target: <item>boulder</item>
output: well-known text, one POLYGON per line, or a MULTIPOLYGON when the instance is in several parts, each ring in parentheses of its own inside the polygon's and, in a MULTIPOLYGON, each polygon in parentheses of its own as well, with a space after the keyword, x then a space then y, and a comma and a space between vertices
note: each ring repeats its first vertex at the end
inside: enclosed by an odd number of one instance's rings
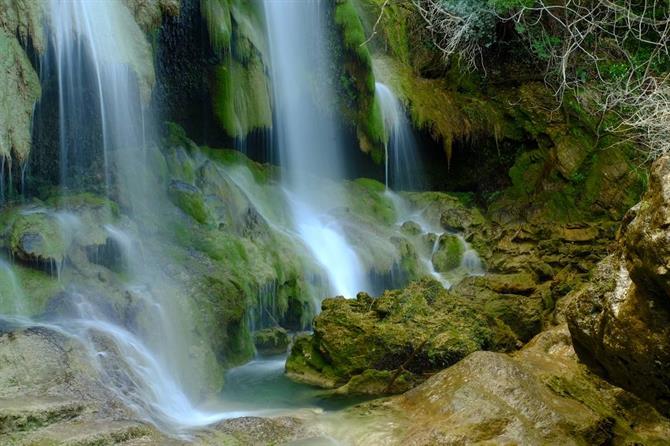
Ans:
POLYGON ((18 215, 13 224, 9 238, 10 248, 12 254, 23 261, 36 264, 59 265, 63 262, 67 252, 67 242, 57 220, 50 214, 43 212, 26 212, 18 215))
POLYGON ((457 362, 472 352, 483 349, 504 350, 514 347, 516 340, 507 326, 484 314, 466 299, 448 292, 434 279, 422 279, 401 290, 390 291, 375 299, 361 292, 356 299, 332 298, 323 301, 321 314, 314 319, 314 335, 299 337, 295 342, 286 365, 287 375, 292 379, 328 388, 338 388, 342 391, 365 387, 364 393, 371 393, 371 389, 376 389, 374 393, 391 393, 403 390, 425 379, 426 374, 434 373, 457 362), (372 385, 373 380, 382 381, 372 385))
POLYGON ((663 444, 670 433, 670 422, 645 403, 622 389, 612 386, 590 373, 587 368, 578 362, 566 326, 562 325, 540 334, 519 352, 511 354, 477 351, 453 366, 436 374, 417 387, 399 396, 362 404, 346 411, 346 419, 364 415, 363 425, 353 433, 345 432, 346 426, 334 432, 334 436, 345 441, 355 435, 356 444, 364 445, 373 444, 425 446, 465 444, 487 445, 494 444, 554 445, 663 444))
POLYGON ((667 230, 670 224, 670 156, 657 160, 652 169, 648 190, 641 202, 630 211, 625 218, 618 239, 618 246, 615 252, 600 263, 589 282, 571 296, 566 311, 566 316, 576 349, 582 359, 596 371, 612 382, 635 393, 653 404, 665 414, 670 414, 670 273, 670 235, 667 230))
POLYGON ((451 234, 443 234, 438 241, 436 249, 432 257, 432 262, 436 271, 445 272, 458 268, 461 264, 462 258, 465 251, 465 244, 458 236, 451 234))
POLYGON ((280 327, 275 327, 273 328, 269 328, 257 331, 253 334, 254 344, 258 353, 266 355, 276 355, 286 353, 290 343, 290 339, 286 330, 280 327))

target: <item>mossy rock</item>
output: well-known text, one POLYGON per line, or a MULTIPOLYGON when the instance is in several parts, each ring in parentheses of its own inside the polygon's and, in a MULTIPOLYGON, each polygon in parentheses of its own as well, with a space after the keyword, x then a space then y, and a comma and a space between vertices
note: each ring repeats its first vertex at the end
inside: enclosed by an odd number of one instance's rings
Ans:
POLYGON ((465 249, 464 243, 458 236, 450 234, 443 234, 438 241, 437 248, 431 259, 433 265, 436 271, 441 272, 447 272, 457 268, 461 265, 462 260, 465 249))
POLYGON ((424 376, 455 363, 470 353, 482 349, 505 349, 514 344, 513 336, 502 325, 483 315, 465 300, 446 291, 438 282, 431 279, 422 279, 401 290, 389 291, 377 299, 361 292, 356 299, 332 298, 323 301, 321 314, 314 319, 314 335, 298 339, 292 349, 286 367, 287 373, 290 378, 329 388, 339 388, 343 392, 349 391, 343 385, 351 383, 350 389, 366 387, 385 394, 396 386, 395 380, 402 375, 402 380, 397 384, 396 391, 402 388, 401 382, 420 382, 424 376), (378 381, 381 375, 389 378, 385 386, 378 382, 373 385, 362 384, 378 381), (409 374, 392 373, 401 368, 409 374))
POLYGON ((10 249, 13 255, 26 262, 38 264, 61 264, 67 255, 68 243, 63 234, 56 218, 49 214, 35 211, 22 213, 18 215, 11 229, 10 238, 10 249))
POLYGON ((269 328, 257 331, 253 333, 254 344, 258 353, 266 355, 276 355, 284 353, 287 351, 290 343, 290 339, 286 330, 280 327, 276 327, 272 328, 269 328))
POLYGON ((168 191, 170 200, 185 213, 190 216, 199 223, 204 224, 210 223, 212 218, 201 191, 195 186, 174 179, 170 184, 168 191))

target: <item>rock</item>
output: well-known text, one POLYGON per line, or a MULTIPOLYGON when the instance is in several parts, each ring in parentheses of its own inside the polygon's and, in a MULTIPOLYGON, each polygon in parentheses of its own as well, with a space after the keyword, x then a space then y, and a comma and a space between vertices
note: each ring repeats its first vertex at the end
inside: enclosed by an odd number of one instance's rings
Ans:
MULTIPOLYGON (((515 339, 504 325, 490 319, 465 299, 447 292, 437 281, 424 279, 401 290, 390 291, 375 299, 361 292, 356 299, 332 298, 323 301, 321 314, 314 319, 314 335, 296 339, 286 365, 287 375, 292 379, 328 388, 337 388, 351 382, 343 391, 366 387, 365 393, 371 393, 370 388, 390 394, 398 377, 409 383, 421 381, 426 373, 433 373, 456 362, 470 353, 482 349, 507 349, 514 345, 515 339), (384 386, 376 382, 374 386, 360 383, 391 376, 384 386), (376 372, 396 372, 400 369, 409 372, 401 377, 401 373, 384 374, 376 372)), ((398 389, 407 387, 399 384, 398 389)))
POLYGON ((432 262, 436 271, 441 272, 446 272, 458 268, 461 264, 462 258, 465 251, 465 246, 463 242, 458 236, 450 234, 443 234, 438 241, 436 250, 432 257, 432 262))
POLYGON ((66 242, 58 222, 53 216, 44 212, 28 212, 19 214, 13 224, 9 238, 10 247, 12 254, 23 261, 36 264, 59 265, 63 262, 67 252, 66 242))
POLYGON ((628 223, 622 230, 621 236, 628 270, 634 282, 647 290, 657 299, 659 304, 670 304, 670 162, 670 157, 665 157, 654 163, 651 173, 648 192, 644 196, 640 204, 634 208, 624 219, 628 223))
POLYGON ((486 284, 487 287, 498 293, 505 294, 530 295, 534 292, 537 286, 534 275, 527 273, 518 273, 514 274, 488 274, 483 280, 486 284))
POLYGON ((211 218, 209 210, 206 205, 201 192, 197 187, 174 179, 170 184, 168 191, 170 200, 185 213, 190 216, 199 223, 204 224, 208 223, 211 218))
MULTIPOLYGON (((476 352, 403 395, 367 403, 348 410, 346 418, 365 415, 363 426, 348 435, 362 445, 373 444, 403 445, 506 444, 576 445, 585 444, 662 444, 670 433, 670 422, 634 396, 599 379, 578 362, 571 345, 567 328, 563 325, 539 335, 521 351, 512 355, 489 352, 476 352), (387 435, 380 441, 382 429, 387 435)), ((333 435, 341 434, 347 440, 346 427, 333 435)))
MULTIPOLYGON (((30 61, 30 57, 20 44, 29 40, 37 47, 43 45, 42 8, 39 3, 25 3, 0 1, 0 51, 3 55, 0 65, 0 154, 4 159, 14 160, 16 164, 26 162, 30 154, 32 121, 35 103, 41 95, 40 80, 30 61)), ((34 48, 39 51, 44 48, 34 48)))
POLYGON ((401 231, 405 234, 411 236, 415 236, 420 235, 422 231, 420 225, 417 223, 413 221, 405 221, 401 226, 401 231))
POLYGON ((553 154, 556 164, 556 168, 565 178, 569 180, 573 178, 588 155, 590 147, 594 146, 595 142, 591 141, 589 137, 576 127, 570 130, 574 133, 551 132, 555 143, 553 154))
POLYGON ((583 361, 592 366, 593 370, 612 382, 635 393, 653 404, 666 415, 670 413, 670 277, 667 270, 670 265, 670 237, 668 230, 670 219, 670 157, 665 157, 656 161, 652 169, 649 188, 642 201, 626 215, 620 232, 617 250, 599 264, 589 283, 572 294, 565 313, 576 349, 583 361))
MULTIPOLYGON (((320 434, 314 429, 309 429, 302 419, 291 417, 259 418, 249 417, 222 421, 199 431, 190 431, 188 440, 168 436, 137 417, 135 413, 124 405, 102 380, 98 368, 92 364, 83 347, 76 341, 51 330, 43 328, 17 329, 6 324, 1 328, 7 331, 0 335, 0 444, 11 446, 44 445, 140 445, 144 446, 221 445, 257 445, 313 438, 320 434)), ((107 373, 115 373, 112 367, 107 373)))
POLYGON ((586 242, 593 242, 599 236, 599 232, 597 227, 589 226, 584 227, 564 227, 559 230, 559 239, 569 242, 577 242, 581 243, 586 242))
MULTIPOLYGON (((542 296, 538 294, 527 295, 510 293, 511 287, 502 287, 508 282, 500 279, 495 275, 486 275, 482 277, 468 277, 454 287, 452 292, 468 300, 483 313, 500 320, 511 329, 519 340, 525 342, 529 340, 542 330, 543 316, 546 310, 542 296)), ((515 290, 525 290, 525 288, 518 286, 515 290)))
POLYGON ((254 343, 257 351, 262 354, 267 355, 276 355, 286 353, 290 343, 290 339, 286 330, 280 327, 275 327, 256 331, 253 335, 254 343))

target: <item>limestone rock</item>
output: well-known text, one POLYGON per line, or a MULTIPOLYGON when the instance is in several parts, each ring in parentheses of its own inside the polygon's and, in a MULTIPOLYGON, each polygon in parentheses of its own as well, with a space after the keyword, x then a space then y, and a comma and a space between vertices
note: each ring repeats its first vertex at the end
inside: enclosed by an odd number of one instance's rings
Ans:
POLYGON ((314 320, 314 336, 296 339, 286 366, 288 376, 293 379, 329 388, 337 388, 357 378, 348 388, 353 391, 362 380, 367 381, 365 394, 374 387, 390 394, 398 379, 410 383, 396 386, 402 390, 423 379, 424 374, 433 373, 456 362, 470 353, 482 349, 508 349, 516 343, 508 328, 483 314, 465 299, 448 292, 435 280, 425 279, 409 285, 406 289, 387 292, 375 300, 363 292, 354 300, 334 298, 324 300, 321 314, 314 320), (370 378, 383 379, 384 385, 370 386, 370 378), (400 371, 408 372, 405 376, 400 371))
POLYGON ((635 283, 649 291, 654 296, 658 298, 659 303, 670 303, 670 236, 670 157, 665 157, 655 162, 650 176, 649 189, 641 203, 632 210, 626 218, 627 224, 622 230, 622 240, 628 270, 635 283))
POLYGON ((653 165, 649 188, 641 203, 628 213, 621 229, 617 251, 601 262, 587 285, 571 296, 566 315, 577 351, 583 360, 612 382, 634 392, 654 405, 666 414, 670 413, 670 278, 668 271, 670 259, 670 237, 668 233, 670 222, 670 158, 664 157, 653 165))
MULTIPOLYGON (((593 375, 578 361, 571 345, 567 328, 563 325, 540 334, 522 350, 512 355, 489 352, 475 352, 453 366, 433 376, 424 383, 400 396, 364 404, 348 411, 350 417, 364 415, 369 425, 356 431, 355 445, 379 444, 425 446, 464 444, 484 445, 497 444, 537 444, 547 445, 664 444, 670 433, 670 423, 647 404, 621 389, 612 386, 593 375), (386 434, 381 441, 381 425, 386 434)), ((336 434, 347 436, 343 428, 336 434)))

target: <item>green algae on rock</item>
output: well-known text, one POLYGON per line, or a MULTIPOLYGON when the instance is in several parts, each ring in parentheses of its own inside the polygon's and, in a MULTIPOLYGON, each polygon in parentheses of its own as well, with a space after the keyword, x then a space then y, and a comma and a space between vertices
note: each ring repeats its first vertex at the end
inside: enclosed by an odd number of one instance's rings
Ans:
POLYGON ((514 345, 515 341, 509 330, 481 313, 464 299, 450 293, 434 280, 423 279, 401 290, 387 292, 377 299, 361 292, 355 300, 336 298, 323 300, 321 313, 314 320, 314 336, 297 338, 286 365, 288 376, 295 380, 329 388, 338 388, 348 383, 347 387, 340 389, 354 392, 365 388, 364 394, 373 390, 388 393, 406 388, 401 382, 414 383, 425 379, 425 374, 433 373, 458 361, 472 352, 481 349, 507 349, 514 345))

